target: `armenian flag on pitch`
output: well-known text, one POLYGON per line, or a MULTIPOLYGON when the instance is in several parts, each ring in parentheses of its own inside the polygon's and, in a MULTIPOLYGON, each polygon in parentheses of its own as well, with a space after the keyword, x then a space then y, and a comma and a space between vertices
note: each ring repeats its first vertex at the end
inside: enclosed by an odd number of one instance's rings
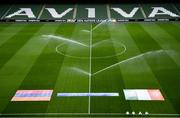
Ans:
POLYGON ((13 98, 12 97, 11 101, 50 101, 51 99, 51 95, 52 97, 53 90, 18 90, 15 94, 13 98))

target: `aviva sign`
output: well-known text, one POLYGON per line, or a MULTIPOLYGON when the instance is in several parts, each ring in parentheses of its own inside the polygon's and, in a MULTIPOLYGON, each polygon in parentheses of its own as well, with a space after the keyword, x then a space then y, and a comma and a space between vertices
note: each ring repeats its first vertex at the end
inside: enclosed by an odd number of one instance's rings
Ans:
POLYGON ((172 4, 173 5, 166 5, 162 4, 158 5, 155 4, 149 5, 144 4, 140 5, 135 5, 122 4, 118 5, 41 5, 34 5, 30 6, 24 5, 26 6, 20 5, 14 6, 9 8, 2 17, 1 19, 8 19, 23 20, 27 19, 46 20, 51 20, 74 19, 78 20, 85 19, 102 19, 100 20, 109 19, 125 20, 134 19, 172 19, 174 18, 179 19, 180 15, 179 13, 180 8, 172 4))

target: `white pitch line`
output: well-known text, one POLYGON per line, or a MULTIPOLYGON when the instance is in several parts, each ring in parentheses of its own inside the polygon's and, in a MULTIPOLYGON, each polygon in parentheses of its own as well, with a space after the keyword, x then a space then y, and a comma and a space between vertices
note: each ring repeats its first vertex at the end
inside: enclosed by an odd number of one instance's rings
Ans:
MULTIPOLYGON (((92 50, 92 23, 91 25, 90 37, 89 46, 90 53, 89 56, 90 54, 89 59, 89 93, 91 93, 91 72, 92 74, 91 70, 92 68, 91 67, 92 65, 91 64, 92 50)), ((88 114, 92 113, 91 112, 91 98, 89 95, 89 99, 88 102, 89 100, 88 105, 88 114)))
POLYGON ((148 114, 151 116, 180 116, 180 114, 148 114))
POLYGON ((99 73, 109 69, 123 63, 129 61, 143 56, 147 54, 155 53, 160 52, 165 50, 158 50, 156 51, 151 51, 144 53, 141 54, 130 58, 124 60, 116 63, 107 67, 96 72, 91 75, 95 75, 99 73))
MULTIPOLYGON (((86 113, 7 113, 5 114, 1 113, 0 116, 30 116, 34 115, 34 116, 49 115, 90 115, 86 113)), ((142 115, 137 114, 133 115, 134 116, 168 116, 166 117, 171 116, 180 116, 180 114, 155 114, 151 113, 153 114, 146 114, 148 115, 144 114, 140 114, 142 115)), ((128 115, 125 113, 91 113, 91 115, 118 115, 122 116, 120 115, 127 116, 132 116, 132 115, 133 114, 128 114, 128 115)))
MULTIPOLYGON (((48 115, 90 115, 87 113, 7 113, 5 114, 0 114, 0 116, 33 116, 31 115, 35 116, 48 115)), ((91 113, 91 115, 127 115, 124 113, 91 113)))

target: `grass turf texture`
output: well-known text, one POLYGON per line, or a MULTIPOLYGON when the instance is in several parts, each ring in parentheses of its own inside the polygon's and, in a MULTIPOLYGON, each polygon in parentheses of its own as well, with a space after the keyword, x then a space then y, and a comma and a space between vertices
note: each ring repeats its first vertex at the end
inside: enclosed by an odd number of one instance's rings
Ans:
POLYGON ((177 21, 173 23, 135 23, 115 24, 105 23, 100 25, 94 24, 57 24, 53 23, 21 24, 0 24, 0 114, 15 114, 28 113, 32 115, 35 113, 54 113, 57 115, 64 115, 60 113, 68 113, 73 116, 73 113, 83 113, 88 115, 88 112, 92 113, 117 113, 121 113, 117 115, 124 115, 126 111, 133 112, 149 112, 149 114, 180 114, 179 105, 180 107, 180 94, 176 93, 180 90, 179 82, 180 84, 180 25, 177 21), (11 102, 10 100, 18 89, 27 90, 46 89, 53 89, 54 91, 52 98, 50 102, 11 102), (160 89, 165 98, 165 102, 159 101, 126 101, 123 92, 125 88, 130 89, 152 89, 150 88, 160 89), (58 92, 73 92, 77 93, 84 92, 86 93, 90 91, 93 92, 119 92, 120 96, 116 97, 86 97, 63 97, 61 98, 56 96, 58 92), (87 45, 86 47, 70 42, 59 40, 52 38, 42 37, 45 35, 54 35, 80 42, 87 45), (56 47, 61 44, 64 45, 58 50, 63 53, 63 55, 56 52, 56 47), (125 51, 123 52, 124 48, 121 46, 125 45, 125 51), (76 57, 68 57, 68 55, 72 55, 76 57), (112 66, 111 68, 103 69, 110 66, 112 66), (111 65, 116 64, 115 66, 111 65))

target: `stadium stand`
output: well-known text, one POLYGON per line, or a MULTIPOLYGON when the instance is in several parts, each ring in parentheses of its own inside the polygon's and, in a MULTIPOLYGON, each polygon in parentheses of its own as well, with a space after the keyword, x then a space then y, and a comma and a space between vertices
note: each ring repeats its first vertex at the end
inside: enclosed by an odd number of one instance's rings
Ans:
MULTIPOLYGON (((118 14, 118 13, 111 9, 111 17, 115 19, 144 19, 144 17, 141 10, 143 9, 138 9, 136 13, 135 13, 133 17, 129 18, 126 18, 121 15, 118 14)), ((135 8, 140 8, 140 5, 138 4, 113 4, 112 3, 111 8, 120 8, 124 10, 125 11, 127 12, 125 13, 129 13, 135 8)))
POLYGON ((11 6, 7 5, 0 5, 0 17, 4 17, 2 16, 7 12, 9 7, 11 6))
MULTIPOLYGON (((152 11, 153 7, 162 7, 171 12, 172 13, 178 14, 178 13, 174 7, 173 4, 143 4, 142 6, 146 15, 149 15, 152 11)), ((153 18, 156 19, 160 19, 163 18, 161 19, 165 18, 164 19, 168 18, 172 18, 172 17, 166 14, 164 15, 160 14, 162 15, 155 15, 157 16, 153 18)))
POLYGON ((14 3, 27 4, 32 3, 36 4, 49 3, 53 3, 53 4, 57 3, 61 3, 65 4, 69 3, 71 4, 78 3, 85 4, 89 3, 91 4, 95 3, 93 4, 97 3, 95 4, 110 3, 117 3, 115 4, 120 3, 138 3, 136 2, 140 3, 138 2, 155 3, 160 2, 164 3, 164 2, 168 3, 169 1, 169 3, 174 2, 180 2, 177 0, 1 0, 1 3, 14 3))
POLYGON ((37 19, 37 17, 39 13, 41 9, 42 5, 25 5, 21 4, 19 5, 13 5, 8 9, 10 10, 6 12, 8 13, 4 16, 5 20, 6 18, 9 19, 15 19, 19 20, 28 19, 37 19), (23 16, 24 12, 23 9, 21 13, 22 15, 17 15, 10 17, 7 18, 7 16, 10 14, 12 14, 20 10, 22 8, 30 8, 35 16, 36 16, 36 18, 31 18, 26 16, 28 15, 24 15, 23 16))
POLYGON ((125 3, 123 4, 98 4, 90 5, 86 4, 86 5, 82 4, 78 5, 68 4, 43 4, 45 5, 39 4, 34 4, 28 5, 24 4, 8 5, 4 5, 4 6, 0 8, 1 10, 0 11, 1 21, 5 22, 14 21, 33 21, 33 22, 37 21, 41 21, 45 22, 46 21, 50 21, 55 22, 53 21, 65 22, 70 21, 71 23, 73 18, 73 22, 77 21, 78 22, 100 22, 107 19, 107 20, 114 19, 117 21, 168 21, 172 20, 174 21, 178 21, 179 19, 180 11, 179 4, 151 4, 153 3, 145 4, 140 3, 138 4, 131 4, 125 3))
MULTIPOLYGON (((55 9, 57 13, 61 13, 69 8, 74 8, 74 5, 67 5, 63 4, 65 5, 47 5, 43 6, 47 8, 44 9, 49 8, 54 8, 55 9)), ((51 14, 49 14, 48 10, 43 10, 42 14, 40 18, 41 19, 46 20, 51 19, 49 20, 55 19, 59 19, 57 18, 53 18, 51 14)), ((73 12, 72 11, 70 12, 63 17, 61 18, 64 19, 73 19, 73 12)))

